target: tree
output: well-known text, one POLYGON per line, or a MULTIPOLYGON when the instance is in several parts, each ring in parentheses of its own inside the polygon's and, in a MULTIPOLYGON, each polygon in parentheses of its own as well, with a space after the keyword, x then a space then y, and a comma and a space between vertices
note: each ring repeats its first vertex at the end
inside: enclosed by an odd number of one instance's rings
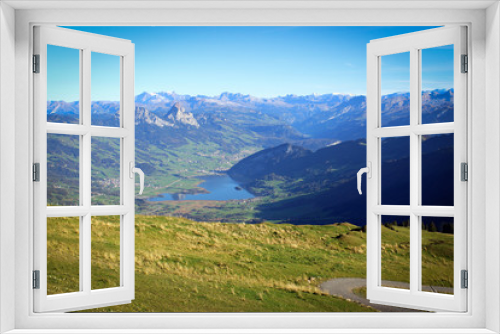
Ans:
POLYGON ((437 229, 436 224, 432 221, 428 226, 428 231, 431 232, 437 232, 437 229))
POLYGON ((453 234, 454 232, 454 228, 453 224, 449 223, 445 223, 443 226, 442 232, 445 233, 449 234, 453 234))
POLYGON ((394 231, 394 223, 389 222, 382 225, 386 226, 385 227, 389 229, 394 231))

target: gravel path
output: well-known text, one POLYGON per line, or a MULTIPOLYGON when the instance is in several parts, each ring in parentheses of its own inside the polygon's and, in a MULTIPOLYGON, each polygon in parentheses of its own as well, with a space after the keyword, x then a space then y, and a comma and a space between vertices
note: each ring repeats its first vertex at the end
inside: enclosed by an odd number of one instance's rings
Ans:
MULTIPOLYGON (((375 304, 370 303, 368 299, 364 298, 353 293, 352 290, 356 288, 365 287, 366 285, 366 279, 362 278, 340 278, 336 279, 332 279, 320 284, 320 289, 330 294, 354 301, 364 305, 369 306, 381 312, 419 312, 418 310, 375 304)), ((425 286, 422 288, 426 291, 430 291, 444 293, 453 293, 453 289, 451 288, 425 286)), ((409 288, 409 284, 400 282, 388 281, 382 281, 383 285, 398 288, 409 288)))

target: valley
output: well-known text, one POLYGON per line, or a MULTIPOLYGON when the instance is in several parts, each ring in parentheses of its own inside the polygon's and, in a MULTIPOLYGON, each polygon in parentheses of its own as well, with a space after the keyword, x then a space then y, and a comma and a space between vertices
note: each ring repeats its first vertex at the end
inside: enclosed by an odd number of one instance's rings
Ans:
MULTIPOLYGON (((269 221, 296 224, 328 224, 345 221, 364 226, 365 208, 365 197, 357 194, 355 182, 355 172, 365 165, 366 149, 364 138, 366 131, 365 119, 366 107, 365 97, 337 94, 297 96, 293 95, 264 99, 242 94, 224 93, 214 97, 181 95, 165 93, 143 93, 136 96, 136 165, 146 173, 146 187, 143 195, 136 199, 137 212, 142 214, 171 215, 202 221, 249 222, 269 221), (200 184, 211 175, 226 175, 255 198, 251 199, 199 200, 185 200, 209 192, 200 184), (161 193, 185 199, 180 201, 160 201, 161 193)), ((78 142, 60 136, 49 139, 48 198, 50 205, 62 205, 78 200, 78 142)), ((432 165, 428 170, 423 187, 430 202, 448 202, 453 190, 442 185, 442 192, 426 191, 440 177, 452 171, 453 138, 445 135, 427 138, 424 156, 432 165)), ((391 138, 384 141, 383 172, 392 176, 383 190, 385 199, 394 204, 401 203, 409 189, 407 175, 409 151, 399 138, 391 138)), ((119 174, 113 162, 119 159, 114 152, 119 152, 119 144, 109 140, 105 146, 93 151, 93 176, 92 190, 93 203, 110 204, 110 198, 117 195, 119 174)), ((436 90, 423 93, 423 119, 427 122, 444 122, 453 120, 453 90, 436 90)), ((407 125, 409 112, 409 95, 403 93, 384 96, 382 100, 382 118, 385 125, 407 125)), ((47 113, 48 121, 74 123, 78 120, 79 102, 49 101, 47 113)), ((116 102, 100 101, 92 103, 92 125, 119 125, 119 109, 116 102)))

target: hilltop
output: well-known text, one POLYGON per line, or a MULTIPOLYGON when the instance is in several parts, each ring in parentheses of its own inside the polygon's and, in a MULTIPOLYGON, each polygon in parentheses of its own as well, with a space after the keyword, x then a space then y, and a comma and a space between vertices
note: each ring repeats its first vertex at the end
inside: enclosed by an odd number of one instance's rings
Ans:
MULTIPOLYGON (((93 312, 372 312, 372 309, 344 299, 328 295, 319 289, 321 282, 334 278, 349 277, 365 278, 366 273, 366 233, 356 226, 345 223, 323 226, 299 226, 265 223, 253 225, 243 224, 201 223, 179 218, 136 215, 136 242, 135 277, 136 295, 131 304, 94 309, 93 312)), ((78 230, 75 230, 74 218, 49 218, 48 231, 48 289, 49 294, 78 290, 78 230)), ((93 243, 92 288, 101 288, 119 285, 119 217, 99 217, 93 220, 92 237, 93 243)), ((423 285, 453 286, 453 235, 436 232, 423 231, 423 285)), ((382 227, 383 243, 384 279, 407 282, 409 277, 409 228, 400 226, 382 227)))

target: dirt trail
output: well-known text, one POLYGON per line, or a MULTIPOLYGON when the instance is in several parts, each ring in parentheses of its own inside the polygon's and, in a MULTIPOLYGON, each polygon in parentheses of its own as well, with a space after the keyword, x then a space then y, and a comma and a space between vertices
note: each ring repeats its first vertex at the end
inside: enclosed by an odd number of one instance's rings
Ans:
MULTIPOLYGON (((366 279, 362 278, 338 278, 329 280, 320 284, 320 289, 330 294, 355 301, 366 306, 369 306, 381 312, 420 312, 416 310, 398 307, 382 305, 370 303, 368 299, 364 298, 353 293, 353 289, 367 286, 366 285, 366 279)), ((451 288, 425 286, 422 288, 426 291, 445 293, 453 293, 453 289, 451 288)), ((400 282, 390 281, 382 281, 383 285, 398 288, 409 288, 409 284, 400 282)))

